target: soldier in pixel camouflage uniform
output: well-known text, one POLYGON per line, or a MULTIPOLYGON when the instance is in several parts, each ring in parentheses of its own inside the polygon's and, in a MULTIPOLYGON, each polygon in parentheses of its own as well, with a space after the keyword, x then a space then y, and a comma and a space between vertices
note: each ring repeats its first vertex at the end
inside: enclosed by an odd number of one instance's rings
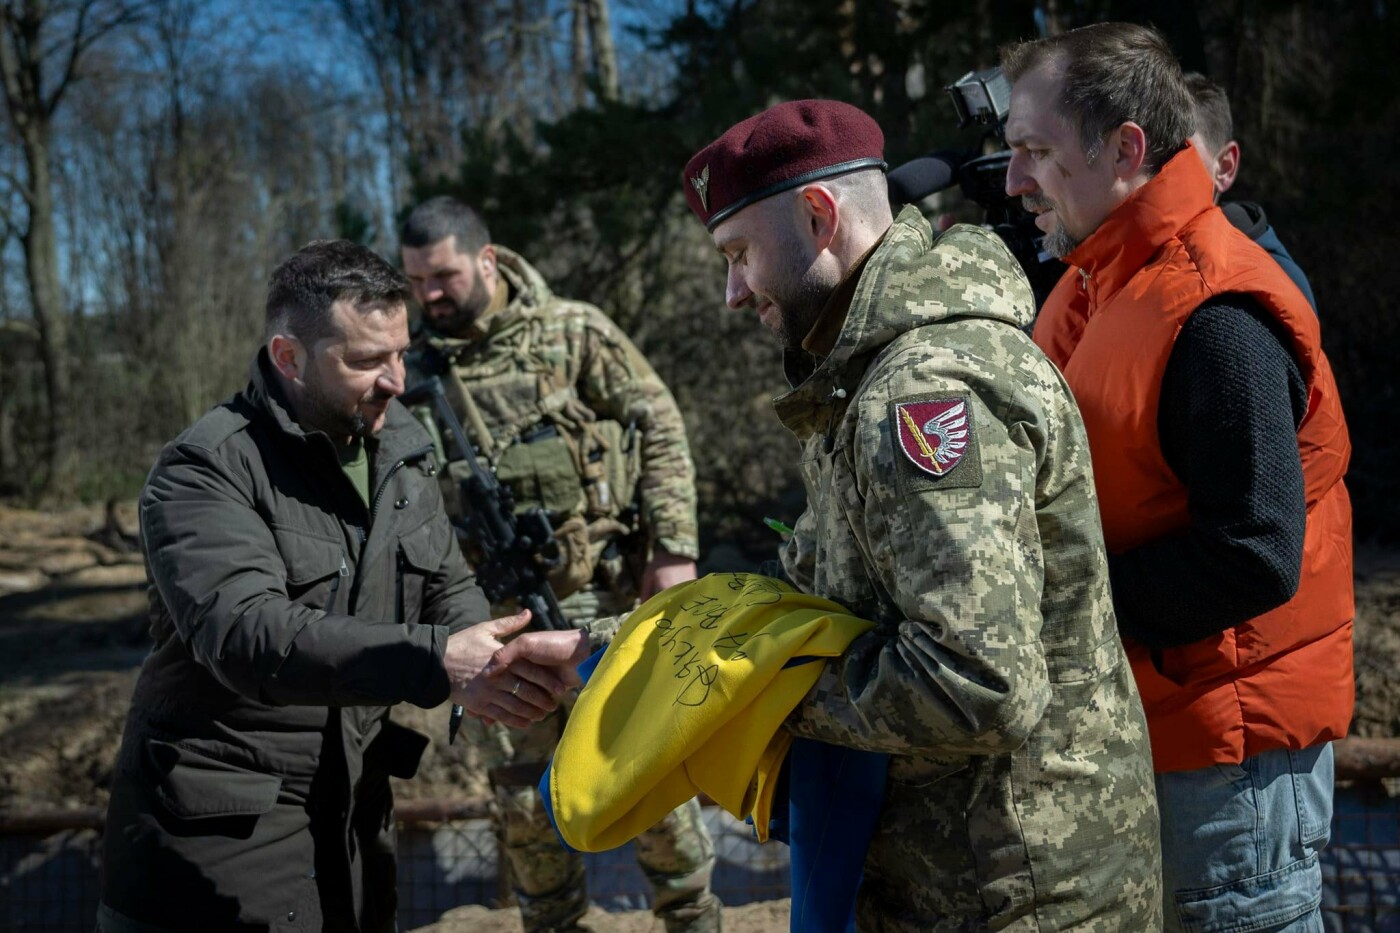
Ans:
POLYGON ((866 858, 856 917, 860 930, 1029 930, 1150 931, 1160 929, 1160 858, 1146 722, 1116 629, 1084 427, 1064 380, 1021 330, 1034 314, 1030 284, 1000 241, 983 229, 961 225, 937 238, 915 208, 891 218, 883 172, 881 132, 869 117, 844 103, 805 101, 781 104, 732 128, 687 163, 685 195, 728 262, 727 301, 732 308, 751 307, 785 345, 791 391, 775 400, 778 415, 800 440, 808 503, 782 556, 793 583, 879 623, 828 669, 788 723, 797 735, 891 755, 884 808, 866 858))
MULTIPOLYGON (((419 375, 442 375, 449 398, 473 441, 516 495, 518 506, 540 505, 550 516, 565 559, 550 578, 566 618, 580 627, 596 629, 667 586, 694 578, 698 549, 693 468, 682 418, 668 389, 628 338, 595 306, 554 296, 538 272, 520 256, 492 242, 485 225, 469 206, 442 196, 417 206, 405 223, 401 238, 404 266, 425 314, 412 358, 419 375)), ((588 908, 582 857, 561 847, 534 787, 562 732, 564 712, 522 731, 468 721, 469 735, 481 750, 494 788, 503 853, 509 861, 526 931, 574 930, 588 908)), ((637 860, 654 889, 653 909, 671 932, 719 930, 720 903, 708 888, 715 852, 694 799, 637 839, 637 860)), ((461 514, 451 474, 444 488, 449 511, 461 514)), ((607 631, 592 631, 595 643, 606 639, 607 631)))

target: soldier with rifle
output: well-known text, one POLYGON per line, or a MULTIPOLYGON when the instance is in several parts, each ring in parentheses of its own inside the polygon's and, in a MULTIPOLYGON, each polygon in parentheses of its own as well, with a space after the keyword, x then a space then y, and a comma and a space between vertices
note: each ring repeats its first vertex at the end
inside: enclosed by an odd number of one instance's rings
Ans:
MULTIPOLYGON (((537 612, 537 621, 589 629, 595 644, 607 640, 607 622, 662 589, 695 577, 698 552, 693 469, 682 419, 669 391, 627 337, 596 307, 556 296, 529 262, 492 240, 477 212, 455 199, 439 196, 414 208, 401 230, 402 259, 424 317, 411 354, 409 385, 436 375, 442 400, 424 422, 444 439, 450 465, 443 478, 449 513, 471 528, 467 559, 478 567, 488 594, 499 605, 521 606, 523 595, 549 603, 539 582, 520 578, 542 572, 557 598, 558 611, 537 612), (480 510, 502 512, 501 499, 484 494, 488 470, 511 492, 510 505, 525 525, 505 534, 510 546, 491 540, 491 520, 480 510), (540 558, 533 571, 518 558, 525 538, 540 558), (481 453, 481 465, 461 456, 468 440, 481 453), (453 419, 465 426, 459 440, 453 419)), ((524 731, 468 721, 492 778, 502 853, 509 863, 526 931, 574 930, 588 908, 582 858, 561 847, 534 788, 564 727, 565 710, 524 731)), ((719 929, 719 901, 708 889, 715 853, 693 800, 637 839, 639 863, 654 889, 653 909, 672 932, 719 929)))

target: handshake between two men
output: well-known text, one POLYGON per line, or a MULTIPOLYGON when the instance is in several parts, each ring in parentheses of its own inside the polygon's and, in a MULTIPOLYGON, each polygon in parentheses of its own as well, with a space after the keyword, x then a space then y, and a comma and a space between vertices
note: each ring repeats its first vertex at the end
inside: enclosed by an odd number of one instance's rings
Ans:
POLYGON ((581 683, 575 668, 587 657, 589 648, 587 633, 582 630, 525 632, 504 643, 500 640, 527 627, 532 616, 528 609, 513 615, 489 620, 452 634, 447 642, 443 660, 450 681, 452 702, 477 718, 521 728, 538 721, 557 707, 560 697, 581 683))

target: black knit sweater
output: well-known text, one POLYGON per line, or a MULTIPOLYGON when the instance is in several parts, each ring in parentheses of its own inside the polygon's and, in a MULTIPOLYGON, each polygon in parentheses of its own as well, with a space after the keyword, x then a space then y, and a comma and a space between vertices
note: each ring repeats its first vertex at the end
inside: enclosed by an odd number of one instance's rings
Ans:
POLYGON ((1172 351, 1164 375, 1158 414, 1159 437, 1166 461, 1187 488, 1190 523, 1186 529, 1109 558, 1118 625, 1122 634, 1155 649, 1187 644, 1217 634, 1285 603, 1296 591, 1300 575, 1306 516, 1303 477, 1295 432, 1306 411, 1307 390, 1298 365, 1276 320, 1248 295, 1220 295, 1198 308, 1186 321, 1172 351))

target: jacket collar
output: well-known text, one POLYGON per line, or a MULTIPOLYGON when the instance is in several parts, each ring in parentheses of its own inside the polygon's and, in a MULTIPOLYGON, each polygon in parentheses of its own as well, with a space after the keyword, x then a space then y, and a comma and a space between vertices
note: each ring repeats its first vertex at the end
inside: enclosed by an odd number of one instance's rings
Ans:
POLYGON ((1026 327, 1034 316, 1034 299, 1028 280, 999 237, 985 229, 961 224, 935 238, 931 227, 914 206, 904 208, 857 274, 848 310, 831 352, 820 358, 799 350, 789 351, 784 362, 792 389, 773 400, 779 419, 799 438, 830 428, 832 413, 856 392, 871 358, 907 331, 956 317, 977 317, 999 320, 1016 327, 1026 327))
POLYGON ((848 315, 857 285, 871 256, 887 234, 886 230, 861 256, 847 272, 827 301, 802 344, 802 349, 815 357, 824 357, 832 352, 848 315))
POLYGON ((1214 207, 1211 179, 1193 146, 1189 144, 1165 164, 1158 174, 1124 200, 1093 233, 1064 259, 1085 274, 1092 302, 1097 307, 1118 291, 1194 218, 1214 207))
POLYGON ((1238 229, 1252 240, 1258 241, 1269 229, 1269 223, 1262 206, 1255 202, 1231 201, 1220 204, 1222 211, 1233 226, 1238 229))
POLYGON ((245 392, 246 397, 260 412, 272 420, 280 431, 293 437, 306 439, 309 435, 294 418, 290 404, 272 368, 266 346, 262 346, 256 353, 250 366, 249 384, 245 392))
MULTIPOLYGON (((305 430, 293 417, 290 404, 272 369, 265 345, 257 352, 250 366, 250 380, 244 396, 260 414, 273 423, 280 433, 313 445, 323 445, 329 454, 335 454, 333 442, 324 432, 305 430)), ((396 399, 388 406, 384 426, 375 438, 377 446, 376 462, 390 463, 416 452, 431 441, 419 423, 396 399)))

